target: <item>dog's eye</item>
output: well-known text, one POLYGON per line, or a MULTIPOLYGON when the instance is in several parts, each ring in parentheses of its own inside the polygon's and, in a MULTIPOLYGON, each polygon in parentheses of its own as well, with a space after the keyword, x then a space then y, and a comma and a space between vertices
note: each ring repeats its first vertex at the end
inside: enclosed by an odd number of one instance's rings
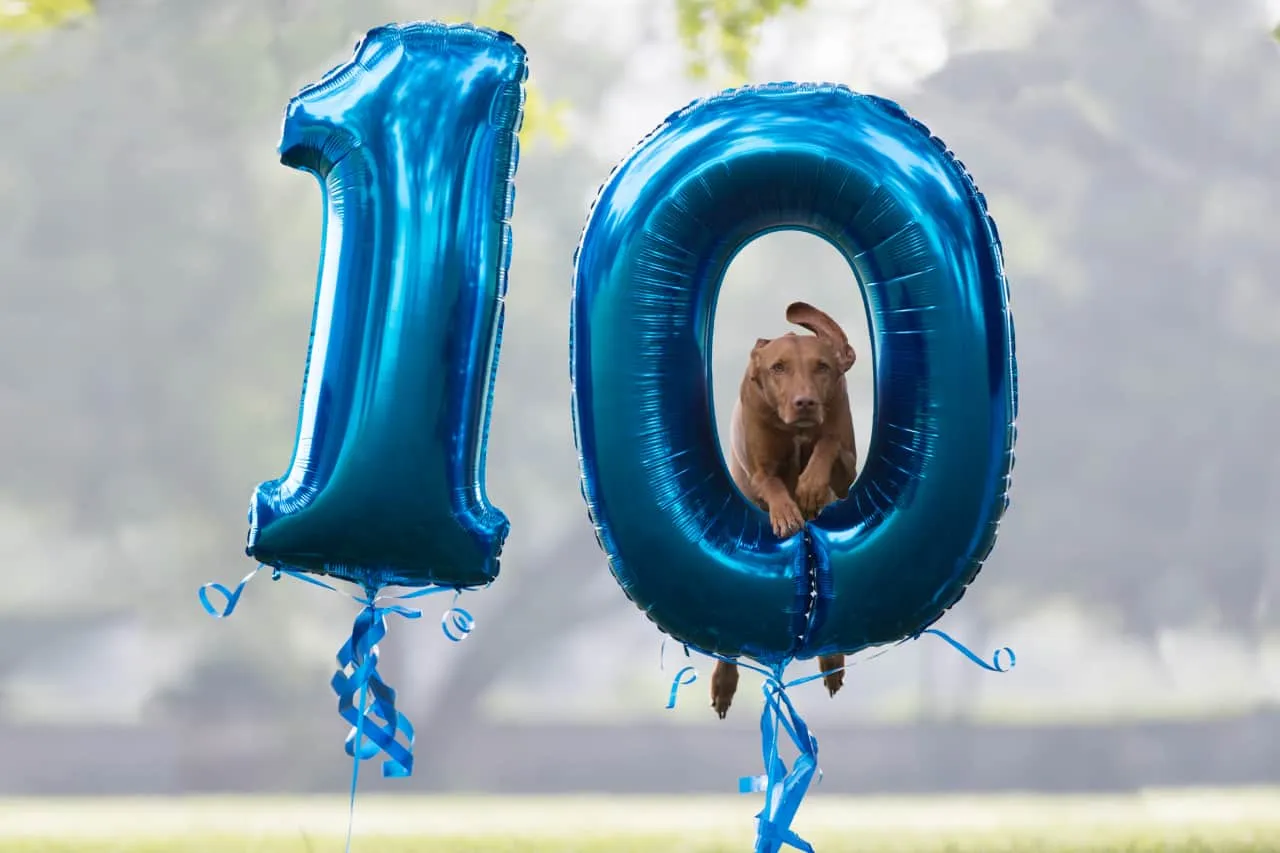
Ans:
POLYGON ((781 373, 785 371, 785 364, 781 362, 775 362, 770 368, 772 372, 777 373, 781 373))

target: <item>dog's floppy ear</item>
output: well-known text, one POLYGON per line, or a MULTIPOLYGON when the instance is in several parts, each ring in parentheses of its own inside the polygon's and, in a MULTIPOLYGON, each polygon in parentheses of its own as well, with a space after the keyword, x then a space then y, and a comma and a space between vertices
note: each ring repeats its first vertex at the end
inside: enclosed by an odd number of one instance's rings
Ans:
POLYGON ((786 320, 807 329, 816 335, 828 339, 835 350, 840 373, 847 372, 856 361, 856 354, 849 343, 845 331, 829 315, 805 302, 794 302, 786 309, 786 320))
POLYGON ((759 372, 760 368, 759 361, 759 351, 770 343, 772 339, 762 338, 758 338, 753 347, 749 359, 749 377, 751 381, 760 384, 760 379, 759 372))

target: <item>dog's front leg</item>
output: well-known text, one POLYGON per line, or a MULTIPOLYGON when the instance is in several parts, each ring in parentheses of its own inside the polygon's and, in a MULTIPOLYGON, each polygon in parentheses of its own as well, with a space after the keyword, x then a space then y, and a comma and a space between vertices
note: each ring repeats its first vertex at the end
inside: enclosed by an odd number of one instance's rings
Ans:
POLYGON ((829 437, 822 437, 815 442, 809 461, 797 480, 796 501, 805 518, 813 518, 832 500, 831 482, 833 465, 840 456, 841 449, 838 441, 829 437))
POLYGON ((739 680, 739 673, 737 665, 723 660, 718 660, 714 668, 711 680, 711 704, 720 719, 724 719, 735 695, 739 680))
POLYGON ((785 484, 778 478, 774 472, 761 470, 755 473, 752 478, 752 489, 762 499, 768 508, 772 529, 778 538, 787 538, 799 531, 803 527, 804 518, 798 505, 789 493, 785 484))

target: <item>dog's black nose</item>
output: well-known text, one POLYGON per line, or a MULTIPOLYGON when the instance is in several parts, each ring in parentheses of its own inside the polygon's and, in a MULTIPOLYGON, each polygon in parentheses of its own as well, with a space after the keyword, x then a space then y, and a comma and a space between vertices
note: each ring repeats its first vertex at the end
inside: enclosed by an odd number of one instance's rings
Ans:
POLYGON ((799 396, 794 399, 793 403, 795 408, 799 411, 809 411, 815 409, 817 405, 817 399, 807 396, 799 396))

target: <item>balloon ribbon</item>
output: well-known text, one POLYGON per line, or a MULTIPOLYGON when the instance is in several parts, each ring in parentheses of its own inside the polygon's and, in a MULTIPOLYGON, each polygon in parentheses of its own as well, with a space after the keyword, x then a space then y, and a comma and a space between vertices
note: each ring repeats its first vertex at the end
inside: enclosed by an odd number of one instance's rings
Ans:
MULTIPOLYGON (((331 680, 331 686, 338 699, 338 714, 352 726, 344 745, 345 752, 353 758, 346 849, 350 853, 356 794, 358 789, 360 762, 384 753, 383 778, 405 778, 413 773, 414 728, 407 717, 396 708, 396 692, 381 679, 377 668, 379 653, 378 644, 387 634, 386 616, 397 615, 407 619, 421 618, 422 611, 393 604, 382 605, 383 600, 400 601, 443 592, 449 588, 431 586, 390 598, 376 595, 376 589, 366 589, 365 596, 349 596, 362 605, 349 637, 337 653, 338 668, 331 680)), ((199 591, 200 601, 206 612, 216 618, 227 618, 234 611, 246 586, 264 566, 260 565, 241 580, 234 591, 219 583, 204 584, 199 591), (226 601, 220 609, 210 601, 210 590, 219 593, 226 601)), ((474 618, 467 610, 454 606, 442 616, 442 631, 449 640, 460 643, 474 628, 474 618)), ((275 581, 284 575, 339 593, 336 587, 300 572, 277 568, 271 573, 275 581)))
MULTIPOLYGON (((816 773, 821 780, 821 771, 818 765, 818 743, 790 700, 788 689, 845 669, 852 665, 784 682, 783 677, 786 661, 769 669, 704 651, 707 656, 759 672, 763 677, 764 706, 760 726, 765 774, 739 778, 739 793, 765 792, 765 805, 757 815, 757 836, 754 853, 779 853, 784 845, 809 853, 814 853, 814 847, 791 830, 791 824, 816 773), (778 741, 784 731, 799 752, 790 769, 779 755, 778 741)), ((1016 654, 1008 647, 997 650, 989 663, 946 633, 935 628, 920 632, 938 636, 977 665, 991 672, 1006 672, 1016 665, 1016 654), (1006 667, 1001 665, 1001 652, 1009 659, 1006 667)), ((679 688, 697 681, 696 669, 687 665, 674 676, 666 708, 674 709, 679 688)))

